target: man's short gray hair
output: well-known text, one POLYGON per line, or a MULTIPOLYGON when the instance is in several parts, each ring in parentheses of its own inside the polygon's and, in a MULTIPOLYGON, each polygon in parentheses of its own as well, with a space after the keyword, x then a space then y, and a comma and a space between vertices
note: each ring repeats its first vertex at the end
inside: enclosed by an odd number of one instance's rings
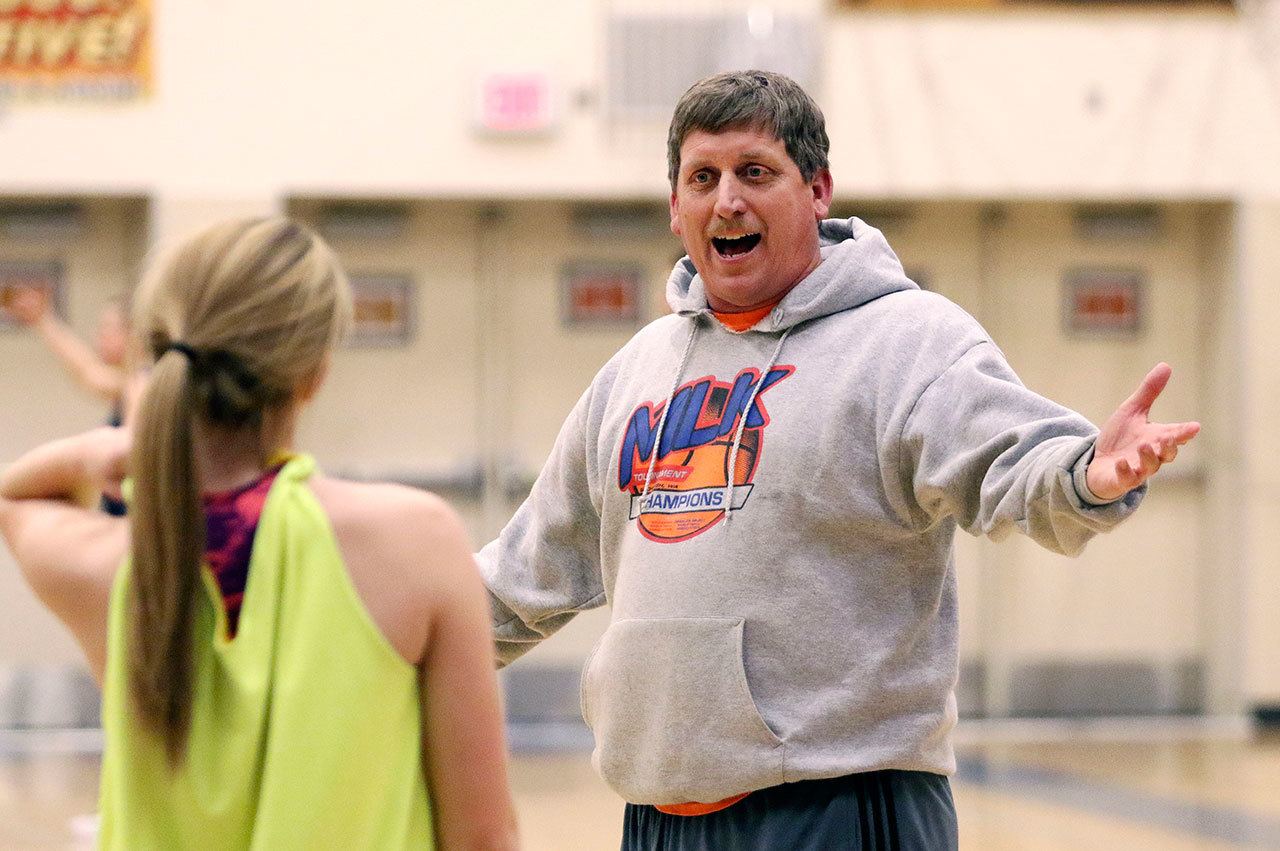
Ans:
POLYGON ((811 181, 818 172, 828 168, 829 141, 822 112, 812 98, 792 79, 774 72, 751 70, 720 73, 697 82, 686 91, 675 108, 668 135, 668 158, 669 178, 674 192, 679 174, 682 144, 689 133, 695 131, 717 133, 727 130, 750 128, 769 131, 781 141, 806 182, 811 181))

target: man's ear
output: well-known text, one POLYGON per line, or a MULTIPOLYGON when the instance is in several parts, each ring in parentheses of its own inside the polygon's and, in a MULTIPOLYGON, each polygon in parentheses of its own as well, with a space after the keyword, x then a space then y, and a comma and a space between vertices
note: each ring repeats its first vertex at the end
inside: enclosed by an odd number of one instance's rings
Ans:
POLYGON ((833 179, 829 169, 819 169, 810 184, 813 192, 813 200, 816 219, 821 220, 827 217, 833 195, 833 179))
POLYGON ((677 236, 682 236, 682 229, 679 220, 679 204, 676 193, 672 191, 669 202, 670 218, 670 227, 673 234, 677 236))

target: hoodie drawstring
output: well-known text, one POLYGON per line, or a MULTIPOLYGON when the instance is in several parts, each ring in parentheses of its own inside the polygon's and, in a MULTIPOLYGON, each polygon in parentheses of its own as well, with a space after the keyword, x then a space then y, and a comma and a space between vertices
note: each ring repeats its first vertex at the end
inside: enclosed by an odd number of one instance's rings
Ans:
POLYGON ((778 361, 785 341, 791 330, 790 326, 781 335, 770 359, 763 369, 748 398, 740 416, 730 454, 728 459, 725 512, 725 528, 727 528, 732 516, 736 471, 736 461, 745 425, 756 399, 769 374, 778 361))
MULTIPOLYGON (((753 387, 739 416, 734 438, 728 459, 725 512, 726 529, 732 515, 732 509, 735 486, 735 466, 746 422, 767 377, 777 363, 791 328, 787 328, 781 335, 770 358, 753 387)), ((689 360, 698 331, 698 320, 695 318, 658 423, 653 451, 646 474, 641 496, 641 512, 644 512, 645 500, 650 492, 653 477, 661 455, 661 443, 668 415, 689 360)))
POLYGON ((694 341, 698 332, 698 321, 695 317, 671 388, 659 419, 654 445, 641 496, 641 511, 643 512, 653 475, 661 455, 661 441, 667 417, 692 351, 694 341))

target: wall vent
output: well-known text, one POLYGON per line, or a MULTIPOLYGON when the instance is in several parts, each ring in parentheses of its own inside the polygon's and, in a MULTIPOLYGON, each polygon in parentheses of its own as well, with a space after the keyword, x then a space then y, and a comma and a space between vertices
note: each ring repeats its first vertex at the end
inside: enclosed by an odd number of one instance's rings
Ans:
POLYGON ((810 16, 777 15, 764 7, 740 13, 692 16, 615 14, 609 22, 607 73, 609 115, 618 120, 668 120, 679 97, 693 82, 715 73, 730 70, 763 69, 789 75, 813 95, 818 76, 821 43, 817 20, 810 16))

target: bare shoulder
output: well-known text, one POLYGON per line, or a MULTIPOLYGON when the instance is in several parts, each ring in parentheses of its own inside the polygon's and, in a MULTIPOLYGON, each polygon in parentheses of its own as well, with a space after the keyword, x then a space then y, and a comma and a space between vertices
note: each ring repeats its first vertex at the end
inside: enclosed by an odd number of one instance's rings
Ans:
POLYGON ((311 480, 311 489, 327 514, 350 577, 371 615, 394 647, 411 663, 421 663, 431 624, 442 608, 453 604, 458 594, 479 593, 480 578, 465 529, 456 512, 440 496, 395 484, 354 482, 318 476, 311 480))
POLYGON ((397 484, 357 482, 319 476, 312 479, 312 490, 328 514, 336 533, 379 537, 391 543, 417 545, 416 556, 421 557, 424 546, 443 545, 467 546, 467 537, 461 519, 445 500, 429 492, 397 484))

